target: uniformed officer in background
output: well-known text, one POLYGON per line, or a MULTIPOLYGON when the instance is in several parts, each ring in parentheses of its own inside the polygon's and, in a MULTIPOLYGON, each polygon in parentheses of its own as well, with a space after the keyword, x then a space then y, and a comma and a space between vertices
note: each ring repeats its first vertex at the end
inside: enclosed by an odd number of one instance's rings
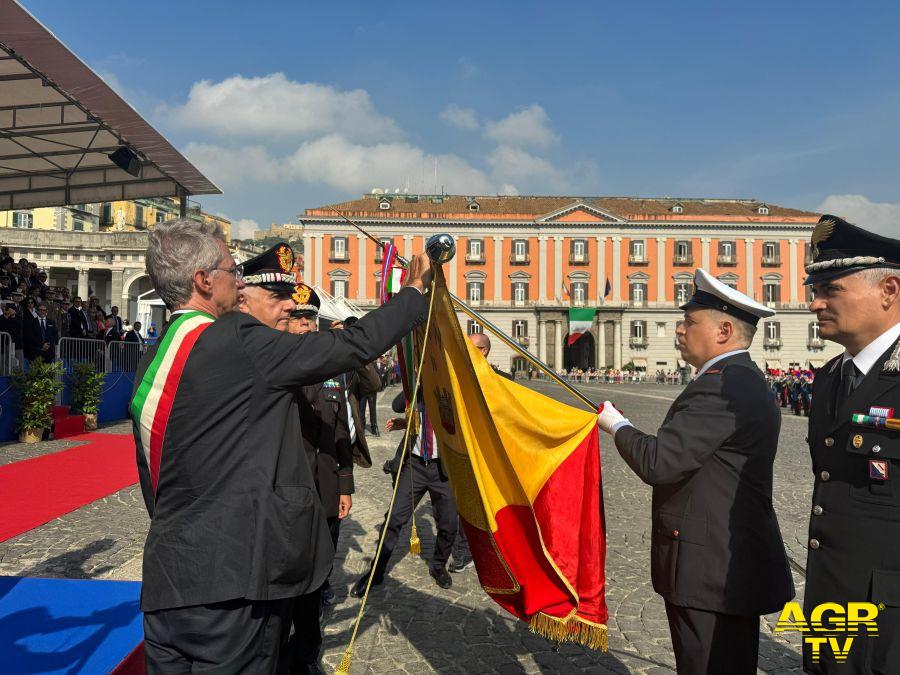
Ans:
POLYGON ((813 261, 805 267, 814 294, 809 309, 816 314, 821 336, 844 346, 845 352, 818 369, 814 379, 808 438, 815 481, 810 519, 804 616, 821 603, 871 602, 878 607, 878 637, 855 637, 847 661, 839 665, 829 651, 822 648, 818 664, 812 662, 809 647, 804 650, 804 670, 813 673, 900 673, 900 431, 884 419, 898 419, 900 409, 900 241, 870 233, 835 216, 823 215, 812 234, 813 261))
POLYGON ((773 467, 782 419, 763 375, 747 353, 759 319, 775 312, 698 269, 695 274, 695 292, 683 307, 685 320, 676 332, 683 359, 698 369, 697 376, 674 402, 656 436, 639 431, 607 400, 597 421, 603 430, 613 434, 618 452, 641 479, 653 487, 651 567, 654 590, 664 597, 678 671, 682 675, 700 673, 756 674, 757 669, 760 615, 780 611, 795 593, 772 500, 773 467))

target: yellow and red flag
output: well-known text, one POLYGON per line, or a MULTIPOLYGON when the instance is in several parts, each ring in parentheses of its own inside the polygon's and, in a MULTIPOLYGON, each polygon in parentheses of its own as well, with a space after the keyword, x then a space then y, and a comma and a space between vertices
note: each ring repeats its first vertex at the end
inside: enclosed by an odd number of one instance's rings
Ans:
POLYGON ((431 327, 425 349, 422 377, 422 393, 437 436, 443 465, 447 471, 482 588, 503 608, 530 624, 533 631, 555 640, 577 642, 606 650, 605 543, 598 433, 595 413, 570 407, 498 375, 462 333, 441 273, 437 271, 431 327))

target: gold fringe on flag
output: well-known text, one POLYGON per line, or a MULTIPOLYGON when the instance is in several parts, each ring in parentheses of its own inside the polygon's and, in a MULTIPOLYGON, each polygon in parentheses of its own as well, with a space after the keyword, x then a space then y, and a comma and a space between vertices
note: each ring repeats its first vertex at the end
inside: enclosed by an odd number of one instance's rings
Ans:
POLYGON ((414 518, 413 518, 411 530, 410 543, 410 555, 416 556, 421 554, 421 544, 420 539, 418 535, 416 526, 414 518))
POLYGON ((334 672, 334 675, 349 675, 352 655, 352 644, 346 650, 344 655, 338 667, 334 672))
POLYGON ((593 623, 575 616, 562 619, 539 612, 531 616, 530 625, 531 632, 559 643, 571 642, 580 644, 591 649, 599 649, 603 652, 607 652, 608 642, 608 630, 606 625, 593 623))

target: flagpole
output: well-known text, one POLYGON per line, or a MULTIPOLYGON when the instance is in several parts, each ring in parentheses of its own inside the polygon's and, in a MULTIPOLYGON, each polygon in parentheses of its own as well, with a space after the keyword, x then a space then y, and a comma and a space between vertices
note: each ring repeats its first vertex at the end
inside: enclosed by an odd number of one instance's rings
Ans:
MULTIPOLYGON (((536 357, 516 342, 504 332, 454 294, 450 293, 448 288, 448 293, 456 307, 468 316, 482 325, 517 353, 548 376, 552 380, 564 388, 593 411, 599 410, 599 405, 570 383, 564 380, 548 365, 536 357)), ((386 245, 343 214, 336 214, 383 249, 386 245)), ((398 255, 397 260, 403 264, 409 264, 406 259, 398 255)))

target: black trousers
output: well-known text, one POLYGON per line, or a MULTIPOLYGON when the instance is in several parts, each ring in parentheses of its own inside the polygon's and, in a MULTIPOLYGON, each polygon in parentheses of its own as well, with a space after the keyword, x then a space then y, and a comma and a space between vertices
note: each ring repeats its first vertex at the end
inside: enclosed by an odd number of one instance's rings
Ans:
POLYGON ((258 601, 236 599, 214 604, 167 609, 144 613, 146 667, 149 675, 160 674, 209 672, 222 673, 276 673, 283 649, 286 645, 293 599, 258 601))
POLYGON ((366 409, 368 406, 369 414, 370 426, 377 428, 377 416, 376 411, 377 393, 373 393, 363 397, 360 406, 360 415, 362 423, 365 424, 366 414, 366 409))
POLYGON ((431 564, 432 569, 444 568, 449 558, 458 527, 458 515, 449 482, 443 474, 438 460, 426 463, 416 456, 411 455, 397 478, 399 482, 398 492, 390 520, 386 524, 387 530, 380 557, 374 562, 376 579, 383 577, 388 562, 397 543, 400 532, 410 519, 414 510, 426 493, 430 496, 433 516, 437 526, 437 534, 431 564))
POLYGON ((730 615, 709 611, 679 606, 666 602, 666 611, 679 675, 755 675, 757 668, 759 641, 759 617, 730 615))

